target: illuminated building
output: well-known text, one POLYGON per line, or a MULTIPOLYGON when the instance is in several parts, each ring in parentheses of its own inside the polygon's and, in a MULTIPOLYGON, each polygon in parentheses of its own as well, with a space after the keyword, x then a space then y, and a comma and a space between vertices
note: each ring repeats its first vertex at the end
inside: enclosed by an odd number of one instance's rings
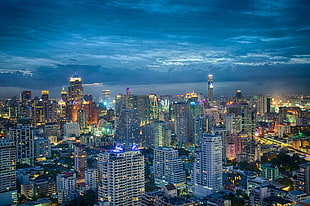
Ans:
POLYGON ((222 164, 222 137, 213 135, 209 133, 204 133, 201 141, 200 150, 197 154, 195 160, 194 167, 192 173, 192 179, 194 187, 194 195, 200 197, 204 197, 214 192, 222 190, 223 179, 222 178, 223 169, 222 164))
POLYGON ((236 92, 235 99, 236 102, 240 102, 243 101, 243 97, 242 92, 241 90, 237 90, 236 92))
POLYGON ((110 90, 102 90, 102 102, 103 106, 107 107, 105 108, 110 108, 111 101, 110 97, 111 93, 110 90))
POLYGON ((158 148, 154 150, 154 158, 153 163, 154 173, 155 185, 161 187, 162 187, 167 184, 170 183, 174 185, 179 189, 181 189, 185 187, 186 177, 185 171, 183 169, 183 163, 181 159, 179 159, 178 150, 174 150, 173 148, 165 147, 161 148, 158 148))
POLYGON ((41 99, 44 101, 42 102, 47 102, 49 99, 49 91, 44 90, 42 91, 41 92, 41 99))
POLYGON ((115 143, 122 145, 123 144, 131 145, 131 144, 139 142, 138 138, 140 133, 140 121, 137 114, 137 110, 132 109, 128 109, 122 111, 120 116, 116 125, 115 135, 114 139, 115 143))
POLYGON ((242 121, 241 116, 237 115, 236 117, 236 115, 232 113, 228 113, 225 117, 225 125, 226 131, 231 133, 234 134, 239 134, 237 133, 241 132, 242 128, 242 121))
POLYGON ((117 147, 111 151, 106 153, 100 154, 98 162, 99 171, 101 181, 99 185, 98 192, 98 196, 99 202, 109 201, 113 205, 140 205, 140 200, 143 193, 145 192, 144 159, 143 155, 139 151, 135 149, 131 151, 124 151, 121 147, 117 147))
POLYGON ((84 176, 84 173, 87 168, 87 153, 84 146, 80 145, 75 145, 74 148, 74 167, 76 171, 78 171, 81 176, 84 176))
POLYGON ((26 164, 33 165, 34 161, 34 145, 33 130, 31 127, 27 126, 15 126, 17 127, 13 127, 9 128, 9 132, 8 136, 10 140, 14 141, 14 143, 16 147, 16 159, 17 163, 22 163, 26 164))
POLYGON ((279 179, 279 168, 277 167, 272 166, 272 164, 261 164, 261 171, 260 176, 264 178, 268 179, 272 181, 277 181, 275 180, 279 179))
POLYGON ((31 91, 22 91, 20 94, 20 101, 23 102, 30 101, 31 99, 31 91))
POLYGON ((177 102, 172 105, 174 113, 175 119, 175 134, 177 135, 178 145, 179 148, 186 146, 188 146, 192 141, 192 117, 190 111, 190 107, 188 103, 181 102, 177 102))
POLYGON ((268 99, 266 95, 260 95, 258 96, 257 105, 257 111, 260 115, 264 115, 268 111, 267 107, 268 103, 267 105, 267 99, 268 99))
POLYGON ((68 140, 69 138, 73 136, 74 137, 79 137, 80 135, 80 128, 78 123, 76 122, 71 122, 73 123, 68 123, 64 124, 64 140, 68 140))
POLYGON ((208 100, 209 102, 214 100, 214 94, 213 87, 214 89, 213 80, 213 76, 214 75, 210 74, 208 76, 208 100))
POLYGON ((76 72, 75 72, 70 79, 70 86, 68 87, 69 95, 69 100, 72 104, 73 101, 80 103, 83 98, 83 93, 82 80, 76 72))
POLYGON ((45 116, 44 103, 41 98, 40 100, 35 100, 33 104, 34 110, 34 118, 33 116, 34 124, 37 125, 43 125, 45 122, 45 116))
POLYGON ((87 127, 87 118, 86 113, 85 111, 80 109, 79 111, 78 109, 78 121, 77 121, 79 125, 81 130, 86 129, 87 127))
POLYGON ((34 157, 35 157, 37 161, 44 160, 49 157, 51 156, 51 150, 50 143, 49 139, 48 139, 39 138, 34 140, 34 157))
POLYGON ((16 181, 16 147, 14 144, 14 142, 7 139, 0 139, 0 166, 1 170, 0 181, 0 195, 1 205, 13 205, 13 202, 17 200, 16 181))
POLYGON ((310 194, 310 162, 299 165, 300 168, 297 172, 297 177, 295 181, 295 185, 296 189, 306 192, 308 194, 310 194))

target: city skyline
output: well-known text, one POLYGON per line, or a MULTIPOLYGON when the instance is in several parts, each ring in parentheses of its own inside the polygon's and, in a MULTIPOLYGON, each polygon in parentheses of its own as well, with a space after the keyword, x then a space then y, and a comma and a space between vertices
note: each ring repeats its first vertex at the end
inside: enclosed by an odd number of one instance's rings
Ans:
POLYGON ((110 89, 112 94, 124 93, 126 87, 132 88, 135 94, 151 93, 170 94, 180 94, 194 90, 207 96, 207 84, 208 74, 214 74, 214 96, 232 94, 239 88, 244 94, 271 93, 309 93, 309 71, 310 57, 309 38, 310 24, 308 10, 310 2, 303 0, 291 2, 282 0, 277 2, 240 0, 233 3, 225 1, 151 1, 89 1, 77 0, 72 2, 54 1, 39 1, 35 0, 26 3, 21 0, 0 1, 0 19, 2 23, 0 27, 0 80, 1 98, 17 95, 21 90, 31 90, 38 94, 42 90, 50 90, 51 97, 58 98, 62 87, 67 87, 69 77, 76 71, 83 78, 85 91, 97 97, 103 89, 110 89))

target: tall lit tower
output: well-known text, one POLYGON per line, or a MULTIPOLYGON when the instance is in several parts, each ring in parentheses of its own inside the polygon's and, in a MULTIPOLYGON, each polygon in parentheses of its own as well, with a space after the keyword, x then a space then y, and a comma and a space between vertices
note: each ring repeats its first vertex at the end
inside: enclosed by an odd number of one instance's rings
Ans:
POLYGON ((73 101, 77 102, 81 102, 83 98, 83 93, 82 80, 76 72, 75 72, 70 79, 70 86, 68 87, 69 95, 69 100, 72 104, 73 101))
POLYGON ((195 160, 194 167, 192 173, 192 179, 195 187, 194 192, 195 196, 202 197, 222 189, 223 180, 222 177, 223 170, 222 163, 222 140, 221 136, 216 136, 209 133, 204 133, 202 138, 200 147, 201 151, 197 153, 195 160))
POLYGON ((208 101, 212 101, 214 100, 214 96, 213 87, 214 89, 213 82, 213 76, 214 75, 210 74, 208 76, 208 101))
POLYGON ((99 202, 109 201, 113 205, 127 205, 136 206, 140 205, 140 199, 142 195, 145 191, 144 168, 144 156, 134 146, 132 151, 125 151, 120 147, 116 147, 115 149, 107 153, 103 153, 99 154, 99 158, 98 163, 99 171, 101 182, 98 189, 98 194, 99 202))

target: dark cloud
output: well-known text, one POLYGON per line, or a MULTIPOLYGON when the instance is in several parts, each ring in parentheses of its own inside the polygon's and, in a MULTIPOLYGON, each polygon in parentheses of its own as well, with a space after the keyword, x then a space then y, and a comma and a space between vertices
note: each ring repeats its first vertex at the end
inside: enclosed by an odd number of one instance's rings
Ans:
POLYGON ((63 86, 74 71, 78 71, 86 83, 103 82, 112 86, 116 84, 146 85, 155 84, 168 85, 185 83, 190 84, 204 82, 208 73, 212 72, 218 82, 249 82, 267 88, 262 82, 276 82, 282 86, 291 76, 296 79, 300 88, 306 90, 309 75, 310 55, 310 28, 309 1, 305 0, 290 1, 286 0, 273 1, 263 0, 241 0, 231 1, 223 0, 193 1, 179 0, 157 0, 153 1, 137 0, 76 0, 72 1, 50 0, 6 0, 0 2, 0 86, 5 87, 34 88, 42 87, 53 88, 63 86))

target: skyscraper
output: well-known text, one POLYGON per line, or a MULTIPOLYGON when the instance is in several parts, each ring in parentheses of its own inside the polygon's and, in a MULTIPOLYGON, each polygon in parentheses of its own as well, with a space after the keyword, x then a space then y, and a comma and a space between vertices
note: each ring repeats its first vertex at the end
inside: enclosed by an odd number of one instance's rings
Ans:
POLYGON ((100 154, 98 164, 101 182, 99 185, 98 194, 99 202, 108 201, 113 205, 140 205, 140 199, 145 190, 144 169, 144 158, 142 154, 138 150, 128 151, 124 152, 122 148, 118 147, 108 153, 100 154))
POLYGON ((12 205, 17 196, 16 185, 16 148, 13 141, 11 141, 7 139, 0 139, 0 175, 0 201, 1 199, 0 205, 12 205))
POLYGON ((27 126, 17 126, 9 129, 9 134, 8 136, 10 140, 14 141, 14 143, 16 147, 16 161, 19 163, 23 163, 31 165, 33 165, 34 161, 34 142, 33 131, 31 127, 27 126))
POLYGON ((74 148, 74 167, 76 171, 78 171, 81 176, 84 176, 85 171, 87 168, 87 153, 84 146, 80 145, 75 145, 74 148))
POLYGON ((69 100, 72 104, 73 101, 80 103, 82 103, 81 102, 83 98, 83 93, 82 80, 80 76, 75 72, 70 79, 70 84, 68 88, 69 94, 69 100))
POLYGON ((175 119, 175 134, 177 135, 178 143, 178 147, 180 148, 188 145, 193 142, 192 141, 192 116, 190 111, 190 107, 188 103, 180 102, 176 102, 178 103, 173 104, 173 108, 175 119))
POLYGON ((194 195, 199 197, 203 197, 214 192, 218 191, 222 189, 223 180, 222 175, 223 171, 222 162, 222 140, 221 136, 216 136, 209 133, 204 133, 201 141, 200 150, 197 154, 195 159, 194 168, 192 172, 192 179, 194 187, 194 195))
POLYGON ((213 89, 214 88, 213 83, 213 76, 214 75, 210 74, 208 76, 208 101, 212 101, 214 100, 214 96, 213 89))

